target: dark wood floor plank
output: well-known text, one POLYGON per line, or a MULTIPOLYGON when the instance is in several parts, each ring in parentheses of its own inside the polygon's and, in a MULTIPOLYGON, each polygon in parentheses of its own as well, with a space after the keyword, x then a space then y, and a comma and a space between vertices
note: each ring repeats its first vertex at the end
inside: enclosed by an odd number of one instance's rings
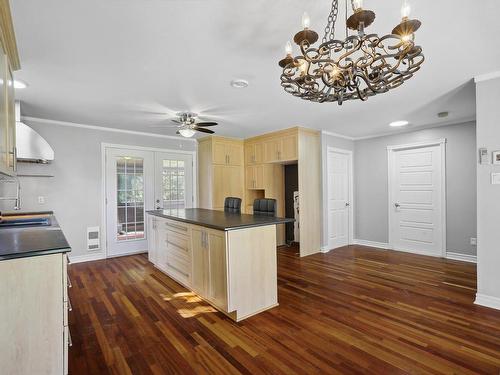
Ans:
POLYGON ((239 323, 234 322, 152 266, 144 254, 72 265, 69 270, 74 285, 70 292, 73 308, 70 318, 70 327, 74 345, 70 350, 70 374, 79 374, 392 374, 500 374, 500 312, 473 304, 476 288, 476 268, 474 264, 357 246, 349 246, 328 253, 299 258, 297 248, 278 248, 278 280, 279 306, 239 323))

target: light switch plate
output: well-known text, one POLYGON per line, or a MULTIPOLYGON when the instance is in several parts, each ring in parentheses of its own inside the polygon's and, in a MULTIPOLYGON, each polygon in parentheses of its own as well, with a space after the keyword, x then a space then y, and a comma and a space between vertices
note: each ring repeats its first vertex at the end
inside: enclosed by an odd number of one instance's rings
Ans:
POLYGON ((491 173, 491 184, 500 184, 500 173, 496 172, 498 173, 491 173))

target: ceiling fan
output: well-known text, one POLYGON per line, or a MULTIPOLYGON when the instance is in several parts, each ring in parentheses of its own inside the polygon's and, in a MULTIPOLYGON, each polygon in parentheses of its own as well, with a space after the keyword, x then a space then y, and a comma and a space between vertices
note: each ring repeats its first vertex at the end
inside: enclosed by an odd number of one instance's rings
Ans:
POLYGON ((218 125, 216 122, 196 122, 197 114, 190 112, 180 112, 175 115, 179 118, 177 119, 171 119, 174 123, 178 124, 176 133, 184 137, 189 138, 193 136, 197 131, 200 132, 210 134, 214 134, 215 132, 209 129, 204 128, 207 127, 218 125))

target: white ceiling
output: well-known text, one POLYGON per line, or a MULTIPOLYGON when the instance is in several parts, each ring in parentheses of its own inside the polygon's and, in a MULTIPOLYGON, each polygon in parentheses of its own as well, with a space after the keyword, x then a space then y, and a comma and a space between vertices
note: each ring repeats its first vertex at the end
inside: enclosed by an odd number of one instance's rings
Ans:
MULTIPOLYGON (((321 34, 330 8, 330 0, 84 0, 14 0, 11 5, 22 67, 15 77, 29 83, 28 89, 18 91, 25 116, 173 135, 176 130, 153 127, 160 124, 171 124, 168 119, 173 112, 181 110, 195 111, 219 122, 216 133, 229 136, 245 137, 273 130, 299 125, 359 137, 391 131, 387 123, 405 118, 415 127, 469 120, 475 117, 474 76, 500 70, 499 23, 497 18, 500 8, 499 0, 412 0, 413 16, 423 22, 415 40, 422 46, 426 59, 422 69, 411 80, 392 92, 370 98, 367 102, 346 102, 342 107, 334 103, 308 103, 285 93, 279 85, 280 69, 276 62, 284 56, 283 46, 300 28, 301 15, 306 9, 312 18, 311 27, 321 34), (235 78, 249 79, 251 85, 246 89, 233 89, 228 83, 235 78), (437 119, 436 113, 450 110, 450 116, 444 120, 437 119)), ((376 12, 377 18, 368 31, 387 34, 399 21, 400 0, 365 0, 365 7, 376 12)))

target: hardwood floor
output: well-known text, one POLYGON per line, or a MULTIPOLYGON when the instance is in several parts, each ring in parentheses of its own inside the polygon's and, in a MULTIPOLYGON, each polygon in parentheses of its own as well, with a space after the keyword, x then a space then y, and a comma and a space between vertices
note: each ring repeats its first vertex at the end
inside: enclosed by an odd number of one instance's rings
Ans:
POLYGON ((280 306, 239 323, 230 320, 152 266, 145 255, 141 255, 70 265, 70 274, 73 284, 70 294, 73 310, 69 316, 73 346, 70 350, 70 374, 320 374, 478 374, 500 374, 500 311, 474 305, 476 272, 474 264, 355 246, 350 246, 324 254, 318 254, 300 259, 295 248, 279 248, 278 254, 279 298, 280 306))

